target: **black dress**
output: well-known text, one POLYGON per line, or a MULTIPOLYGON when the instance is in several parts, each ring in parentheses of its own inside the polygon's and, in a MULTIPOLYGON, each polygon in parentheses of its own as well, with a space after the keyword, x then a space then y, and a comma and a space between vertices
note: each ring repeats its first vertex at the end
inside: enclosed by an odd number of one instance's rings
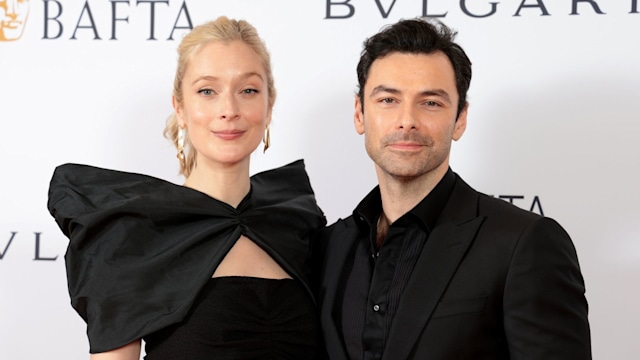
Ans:
POLYGON ((185 319, 180 323, 172 325, 145 337, 147 360, 187 359, 194 360, 224 359, 229 360, 266 359, 281 360, 316 359, 318 352, 319 327, 314 304, 295 280, 289 279, 280 280, 245 277, 220 277, 210 279, 202 290, 185 319))
MULTIPOLYGON (((317 204, 301 160, 280 168, 257 174, 251 178, 251 190, 238 206, 234 208, 195 190, 143 175, 102 169, 84 165, 66 164, 57 168, 51 181, 48 206, 51 213, 70 242, 65 256, 69 289, 72 305, 86 322, 91 352, 96 353, 114 349, 141 338, 146 340, 150 358, 161 349, 163 341, 170 345, 172 334, 181 335, 177 330, 192 319, 202 319, 200 311, 208 311, 205 303, 212 300, 220 310, 210 322, 218 323, 221 330, 232 324, 241 329, 246 321, 221 318, 231 306, 245 306, 247 314, 270 316, 264 312, 275 304, 281 305, 278 296, 291 294, 292 304, 287 307, 293 312, 311 312, 314 316, 300 317, 295 325, 290 325, 294 333, 301 333, 303 339, 281 342, 263 351, 299 351, 299 343, 306 343, 306 358, 314 358, 312 349, 316 344, 316 328, 310 280, 309 260, 311 249, 310 236, 325 224, 325 219, 317 204), (262 247, 294 280, 273 281, 251 278, 210 279, 212 274, 241 234, 262 247), (233 280, 254 282, 254 284, 233 285, 233 280), (312 327, 307 331, 300 331, 297 327, 312 327), (286 289, 274 284, 288 284, 286 289)), ((245 344, 236 344, 221 335, 211 343, 241 350, 246 348, 245 344)), ((252 358, 237 352, 226 358, 252 358)), ((288 358, 265 353, 260 358, 288 358)), ((173 358, 198 358, 184 353, 173 358)), ((203 358, 218 358, 217 354, 209 354, 203 358)), ((162 359, 172 358, 161 354, 162 359)))

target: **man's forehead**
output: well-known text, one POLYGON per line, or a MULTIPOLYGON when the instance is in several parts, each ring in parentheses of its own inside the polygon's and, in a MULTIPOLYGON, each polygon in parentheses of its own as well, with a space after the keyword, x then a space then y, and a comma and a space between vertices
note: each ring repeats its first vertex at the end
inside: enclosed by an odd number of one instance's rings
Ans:
POLYGON ((434 84, 438 84, 438 87, 446 87, 449 85, 455 87, 455 72, 452 64, 448 57, 442 52, 427 54, 403 53, 395 52, 377 59, 371 64, 366 81, 365 87, 372 90, 381 86, 389 88, 396 88, 405 85, 433 87, 434 84))

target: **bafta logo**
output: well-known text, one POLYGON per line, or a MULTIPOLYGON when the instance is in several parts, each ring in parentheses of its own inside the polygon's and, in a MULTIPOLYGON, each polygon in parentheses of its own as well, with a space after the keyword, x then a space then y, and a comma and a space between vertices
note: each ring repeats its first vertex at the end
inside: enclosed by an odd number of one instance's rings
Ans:
POLYGON ((29 13, 30 4, 30 0, 0 0, 0 41, 11 41, 20 39, 23 33, 29 13))

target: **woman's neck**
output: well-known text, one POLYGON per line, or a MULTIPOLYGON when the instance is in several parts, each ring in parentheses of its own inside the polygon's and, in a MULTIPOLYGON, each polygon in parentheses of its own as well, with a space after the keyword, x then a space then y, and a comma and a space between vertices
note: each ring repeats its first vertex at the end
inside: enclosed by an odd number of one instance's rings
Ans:
POLYGON ((189 187, 204 193, 235 208, 236 208, 250 190, 249 163, 249 160, 230 165, 226 164, 217 164, 213 165, 200 163, 195 166, 190 175, 186 180, 184 186, 189 187))

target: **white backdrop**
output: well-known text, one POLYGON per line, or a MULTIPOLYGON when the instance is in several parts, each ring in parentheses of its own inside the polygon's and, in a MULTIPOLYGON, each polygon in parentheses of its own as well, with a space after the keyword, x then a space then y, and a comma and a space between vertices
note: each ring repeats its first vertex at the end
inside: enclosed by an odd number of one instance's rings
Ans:
MULTIPOLYGON (((373 167, 352 124, 357 61, 363 40, 398 18, 447 14, 440 19, 460 32, 459 39, 473 63, 474 76, 469 94, 470 108, 467 131, 453 149, 452 168, 477 189, 558 220, 573 237, 586 282, 594 359, 636 359, 640 349, 640 250, 639 193, 640 117, 636 108, 640 100, 640 17, 637 0, 505 0, 500 2, 429 0, 270 0, 161 0, 156 2, 92 0, 31 1, 25 32, 18 41, 0 41, 0 155, 0 359, 84 359, 88 351, 84 324, 69 305, 63 258, 67 242, 46 210, 48 183, 55 166, 68 161, 143 173, 180 183, 174 149, 162 136, 165 120, 172 110, 170 100, 177 40, 167 40, 173 28, 188 25, 186 12, 194 25, 223 15, 246 19, 256 26, 270 49, 278 93, 272 126, 272 146, 266 154, 256 153, 251 160, 254 173, 304 157, 320 205, 331 222, 347 215, 376 182, 373 167), (116 8, 116 28, 116 39, 112 39, 112 5, 116 8)), ((177 28, 173 38, 179 39, 186 31, 177 28)))

